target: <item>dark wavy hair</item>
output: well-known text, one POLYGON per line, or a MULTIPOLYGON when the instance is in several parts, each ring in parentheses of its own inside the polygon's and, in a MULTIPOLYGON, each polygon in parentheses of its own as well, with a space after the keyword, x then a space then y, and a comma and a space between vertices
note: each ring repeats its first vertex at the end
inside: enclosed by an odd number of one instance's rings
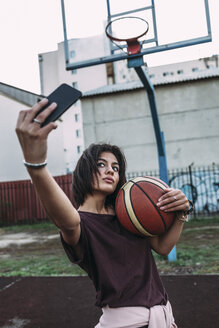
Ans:
POLYGON ((119 181, 117 186, 114 192, 106 197, 105 208, 112 206, 114 209, 116 197, 122 185, 126 182, 126 178, 125 174, 126 170, 126 160, 124 154, 118 146, 102 143, 98 144, 91 144, 83 153, 79 159, 75 169, 72 176, 72 180, 73 200, 74 206, 78 207, 84 203, 85 199, 88 194, 93 195, 93 187, 94 178, 98 173, 98 168, 97 163, 101 153, 105 152, 109 152, 113 154, 116 158, 118 162, 119 166, 119 181))

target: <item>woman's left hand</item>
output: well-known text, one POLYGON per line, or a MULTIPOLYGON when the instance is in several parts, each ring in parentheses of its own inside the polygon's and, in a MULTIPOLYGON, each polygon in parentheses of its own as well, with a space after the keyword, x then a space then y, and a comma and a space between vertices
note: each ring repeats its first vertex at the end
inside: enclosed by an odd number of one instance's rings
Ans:
POLYGON ((171 226, 167 231, 167 232, 159 236, 153 237, 149 237, 150 244, 154 251, 161 255, 167 256, 178 241, 180 237, 183 227, 185 221, 187 221, 186 217, 186 213, 189 209, 190 205, 188 200, 185 195, 181 190, 177 189, 170 188, 166 188, 163 195, 158 199, 158 203, 156 204, 162 211, 167 212, 176 212, 175 216, 177 220, 175 220, 171 226))
POLYGON ((178 211, 187 212, 189 209, 189 202, 185 195, 181 190, 177 189, 169 188, 167 188, 163 191, 165 191, 165 194, 161 196, 158 200, 158 203, 156 204, 159 208, 165 212, 173 212, 178 211))

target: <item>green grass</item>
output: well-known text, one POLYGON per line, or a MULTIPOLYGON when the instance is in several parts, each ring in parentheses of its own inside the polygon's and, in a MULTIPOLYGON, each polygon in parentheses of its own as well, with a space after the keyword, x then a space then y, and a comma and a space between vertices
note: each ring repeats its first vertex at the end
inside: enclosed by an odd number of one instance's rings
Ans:
POLYGON ((58 228, 48 221, 45 221, 45 222, 29 224, 25 224, 25 223, 6 226, 1 226, 0 229, 0 233, 3 232, 10 233, 29 232, 57 232, 58 230, 58 228))
POLYGON ((0 275, 3 276, 62 276, 74 276, 85 275, 84 271, 77 266, 70 263, 66 257, 64 256, 51 255, 47 256, 28 256, 28 255, 21 258, 17 257, 15 262, 14 258, 9 259, 1 260, 1 266, 0 275))
MULTIPOLYGON (((19 225, 4 227, 0 228, 0 237, 7 234, 24 232, 38 235, 38 237, 57 234, 57 238, 49 240, 45 242, 40 242, 24 245, 10 245, 4 249, 0 249, 0 276, 66 276, 85 275, 84 271, 69 261, 61 245, 58 235, 58 229, 51 223, 46 222, 44 223, 28 225, 19 225)), ((154 255, 160 274, 219 274, 219 262, 218 258, 219 250, 218 234, 219 226, 219 216, 211 219, 192 220, 185 225, 181 238, 177 245, 177 262, 168 262, 167 257, 162 257, 154 253, 154 255)))
POLYGON ((177 255, 177 262, 168 262, 167 258, 158 255, 154 253, 155 259, 160 272, 164 274, 168 274, 173 273, 177 274, 181 273, 196 274, 219 274, 219 257, 218 259, 219 249, 218 233, 219 229, 219 217, 214 217, 216 218, 208 219, 192 220, 188 223, 185 226, 180 239, 176 247, 177 255))

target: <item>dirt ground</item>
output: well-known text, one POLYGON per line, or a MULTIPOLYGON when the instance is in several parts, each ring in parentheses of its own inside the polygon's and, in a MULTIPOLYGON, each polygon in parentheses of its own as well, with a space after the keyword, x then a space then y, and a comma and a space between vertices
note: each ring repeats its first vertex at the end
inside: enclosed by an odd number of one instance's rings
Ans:
POLYGON ((63 248, 61 246, 59 232, 54 229, 54 230, 43 232, 37 231, 31 232, 22 232, 8 233, 3 230, 5 229, 0 229, 0 258, 13 256, 14 257, 19 256, 23 254, 32 253, 35 251, 39 253, 45 251, 55 253, 63 248))
POLYGON ((37 233, 32 233, 22 232, 20 233, 9 233, 1 234, 0 245, 0 249, 8 249, 13 246, 22 247, 26 248, 25 247, 25 245, 32 244, 37 244, 36 246, 40 244, 43 244, 51 240, 55 239, 55 240, 59 238, 59 237, 58 233, 54 234, 55 233, 50 234, 46 233, 47 234, 37 233))
MULTIPOLYGON (((5 231, 4 228, 0 228, 0 260, 9 258, 20 259, 28 254, 41 256, 59 255, 62 257, 66 257, 60 241, 59 233, 56 227, 43 231, 39 231, 35 229, 28 231, 16 232, 14 233, 5 231)), ((218 244, 218 236, 217 234, 219 226, 214 224, 213 226, 209 226, 186 228, 186 233, 182 235, 181 240, 185 243, 191 243, 191 237, 195 248, 201 248, 213 242, 218 244)), ((197 270, 197 266, 202 266, 197 261, 195 265, 173 265, 169 266, 164 263, 159 268, 160 274, 174 274, 178 275, 187 274, 193 274, 197 270)))

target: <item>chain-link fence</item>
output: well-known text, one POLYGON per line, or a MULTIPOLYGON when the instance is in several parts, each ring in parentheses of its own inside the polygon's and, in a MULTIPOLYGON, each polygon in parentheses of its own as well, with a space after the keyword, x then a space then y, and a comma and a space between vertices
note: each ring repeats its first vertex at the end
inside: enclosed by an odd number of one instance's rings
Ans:
MULTIPOLYGON (((190 165, 188 168, 175 170, 169 170, 168 174, 169 178, 169 183, 170 187, 182 190, 188 198, 193 202, 194 208, 193 217, 208 216, 213 216, 219 214, 219 165, 214 164, 210 166, 196 167, 194 165, 190 165)), ((159 178, 159 171, 146 171, 144 172, 137 172, 129 173, 127 176, 128 179, 139 176, 153 176, 159 178)))

